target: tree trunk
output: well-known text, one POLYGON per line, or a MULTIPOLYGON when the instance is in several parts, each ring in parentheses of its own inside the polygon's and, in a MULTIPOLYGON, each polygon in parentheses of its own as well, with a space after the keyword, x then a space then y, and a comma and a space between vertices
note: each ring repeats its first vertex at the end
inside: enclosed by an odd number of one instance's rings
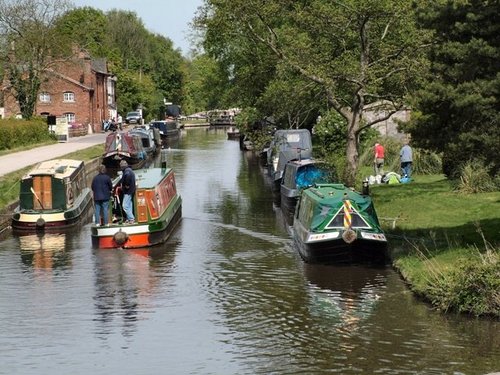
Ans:
POLYGON ((354 187, 358 168, 359 157, 358 150, 358 134, 360 119, 360 113, 357 111, 351 113, 348 120, 347 137, 346 153, 347 167, 345 173, 345 181, 348 186, 354 187))

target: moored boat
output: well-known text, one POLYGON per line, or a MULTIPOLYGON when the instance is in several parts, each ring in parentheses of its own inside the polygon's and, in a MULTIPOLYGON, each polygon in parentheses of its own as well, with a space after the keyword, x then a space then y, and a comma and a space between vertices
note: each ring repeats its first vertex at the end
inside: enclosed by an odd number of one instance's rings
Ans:
POLYGON ((86 184, 86 172, 84 162, 80 160, 64 159, 55 159, 40 163, 21 179, 19 199, 19 205, 15 209, 12 216, 12 226, 14 230, 29 231, 46 231, 63 229, 73 226, 86 217, 91 205, 92 197, 91 189, 86 184))
POLYGON ((336 181, 334 174, 325 164, 313 158, 307 159, 291 160, 286 163, 284 169, 280 187, 280 205, 290 224, 292 220, 296 205, 302 190, 319 183, 327 183, 336 181))
POLYGON ((133 135, 137 135, 140 137, 142 145, 147 154, 152 155, 156 153, 161 146, 161 141, 158 129, 154 128, 150 128, 148 129, 144 126, 137 126, 127 132, 133 135))
POLYGON ((230 127, 227 131, 227 136, 228 140, 239 140, 240 138, 240 132, 238 128, 234 127, 230 127))
MULTIPOLYGON (((133 200, 134 214, 136 219, 134 224, 126 224, 122 212, 120 202, 122 202, 118 187, 115 188, 115 206, 110 208, 114 218, 113 223, 101 226, 91 225, 92 245, 97 248, 141 248, 155 245, 165 242, 181 219, 182 211, 182 200, 176 189, 174 171, 170 168, 163 167, 136 170, 136 190, 133 200)), ((115 186, 119 181, 119 177, 114 182, 115 186)))
POLYGON ((161 141, 163 147, 169 146, 169 141, 174 140, 179 138, 180 134, 180 130, 178 121, 174 118, 167 118, 169 119, 163 120, 154 121, 150 123, 150 127, 158 129, 161 141))
POLYGON ((387 240, 379 222, 372 200, 370 196, 361 194, 346 187, 342 184, 319 184, 302 191, 294 216, 293 225, 293 237, 298 251, 305 262, 371 262, 378 263, 387 261, 387 240))
POLYGON ((107 168, 118 169, 121 160, 126 160, 128 164, 134 169, 142 168, 148 159, 148 155, 143 146, 141 136, 128 132, 113 132, 106 137, 105 150, 102 157, 103 159, 103 163, 107 168))
POLYGON ((273 182, 273 190, 279 194, 282 175, 285 165, 289 160, 298 159, 306 159, 312 157, 312 141, 310 132, 306 129, 295 129, 285 130, 281 129, 276 131, 267 151, 267 162, 268 172, 273 182))

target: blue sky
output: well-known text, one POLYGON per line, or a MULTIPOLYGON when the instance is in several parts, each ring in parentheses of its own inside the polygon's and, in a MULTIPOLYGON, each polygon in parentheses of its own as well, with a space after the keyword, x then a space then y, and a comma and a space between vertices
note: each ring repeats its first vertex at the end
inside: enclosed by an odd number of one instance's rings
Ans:
POLYGON ((202 5, 203 0, 69 0, 77 7, 88 6, 105 11, 113 9, 119 9, 133 11, 141 18, 147 30, 151 32, 160 34, 172 40, 175 48, 181 48, 183 55, 187 56, 190 49, 190 43, 188 38, 189 28, 189 24, 192 20, 198 7, 202 5))

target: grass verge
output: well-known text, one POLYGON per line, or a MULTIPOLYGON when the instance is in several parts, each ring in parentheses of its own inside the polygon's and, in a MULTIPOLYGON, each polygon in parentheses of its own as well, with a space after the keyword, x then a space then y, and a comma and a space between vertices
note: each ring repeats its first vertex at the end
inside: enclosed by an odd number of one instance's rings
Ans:
POLYGON ((411 184, 385 185, 373 186, 371 190, 378 215, 390 240, 394 267, 398 270, 414 292, 423 297, 439 310, 463 312, 478 316, 483 315, 500 316, 500 192, 465 194, 455 192, 450 182, 442 174, 429 176, 416 176, 411 184), (396 226, 392 229, 392 221, 396 218, 396 226))

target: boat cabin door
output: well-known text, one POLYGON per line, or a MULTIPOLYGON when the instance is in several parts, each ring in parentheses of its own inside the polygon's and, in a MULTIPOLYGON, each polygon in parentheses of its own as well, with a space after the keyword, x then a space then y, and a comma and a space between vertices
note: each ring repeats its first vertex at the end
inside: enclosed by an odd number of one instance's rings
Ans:
POLYGON ((52 209, 52 176, 33 176, 33 189, 34 193, 33 200, 33 207, 38 210, 43 209, 52 209))

